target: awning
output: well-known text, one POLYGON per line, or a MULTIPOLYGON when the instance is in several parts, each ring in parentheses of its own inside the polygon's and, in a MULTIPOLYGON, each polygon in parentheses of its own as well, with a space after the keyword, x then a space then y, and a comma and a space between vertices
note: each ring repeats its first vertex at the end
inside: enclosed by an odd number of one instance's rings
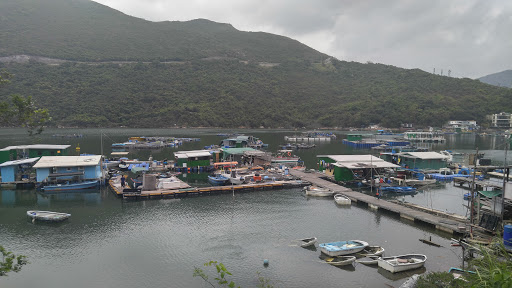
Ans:
POLYGON ((501 196, 503 192, 500 190, 496 190, 492 191, 479 191, 477 192, 488 198, 496 197, 497 196, 501 196))

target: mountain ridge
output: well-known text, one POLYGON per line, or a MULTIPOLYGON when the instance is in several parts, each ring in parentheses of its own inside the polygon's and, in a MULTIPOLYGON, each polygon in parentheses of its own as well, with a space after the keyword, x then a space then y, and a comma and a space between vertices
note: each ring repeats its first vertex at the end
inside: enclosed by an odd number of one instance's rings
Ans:
POLYGON ((505 70, 503 71, 491 74, 478 78, 477 80, 481 81, 481 82, 496 86, 503 87, 512 88, 512 70, 505 70))

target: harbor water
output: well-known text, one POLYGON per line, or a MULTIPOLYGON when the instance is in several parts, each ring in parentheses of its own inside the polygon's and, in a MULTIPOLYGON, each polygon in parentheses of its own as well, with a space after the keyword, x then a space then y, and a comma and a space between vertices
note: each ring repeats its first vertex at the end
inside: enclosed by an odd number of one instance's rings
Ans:
MULTIPOLYGON (((0 287, 209 287, 202 279, 192 276, 195 266, 210 272, 210 280, 215 277, 214 269, 204 267, 203 263, 213 260, 222 262, 233 275, 233 282, 244 287, 256 287, 259 275, 270 280, 277 287, 397 287, 411 275, 428 271, 447 271, 450 267, 460 265, 461 248, 450 246, 450 235, 428 226, 401 219, 395 215, 355 205, 344 207, 337 206, 333 200, 306 197, 301 189, 272 190, 189 198, 134 201, 122 201, 106 188, 86 192, 46 195, 34 190, 18 190, 0 188, 0 245, 13 252, 26 255, 30 262, 21 272, 0 278, 0 287), (386 248, 386 255, 417 253, 428 255, 425 268, 396 274, 391 274, 379 268, 360 264, 339 268, 321 262, 319 249, 300 249, 296 240, 315 236, 321 242, 358 239, 386 248), (46 210, 72 213, 70 220, 57 224, 32 223, 26 216, 26 210, 46 210), (420 242, 419 238, 427 238, 443 246, 438 248, 420 242), (268 259, 269 265, 263 266, 264 259, 268 259)), ((47 144, 70 144, 73 151, 78 144, 82 153, 100 153, 102 141, 104 154, 109 156, 111 143, 126 141, 129 136, 158 136, 199 137, 202 141, 187 143, 177 149, 165 148, 156 151, 142 150, 131 156, 141 159, 173 159, 172 151, 200 149, 204 146, 220 142, 219 131, 210 129, 123 129, 119 130, 79 129, 47 130, 40 138, 30 139, 22 129, 2 129, 0 133, 0 147, 40 143, 47 144), (54 134, 65 135, 82 134, 82 138, 50 136, 54 134)), ((462 195, 468 191, 447 182, 408 196, 384 195, 387 197, 464 215, 462 195)), ((448 135, 453 137, 433 150, 451 149, 460 152, 472 152, 477 146, 496 161, 502 161, 503 151, 499 140, 485 140, 473 135, 448 135)), ((336 132, 338 139, 317 144, 313 149, 296 151, 309 168, 315 168, 316 155, 337 154, 368 154, 371 150, 358 150, 341 145, 342 133, 336 132)), ((258 137, 270 146, 269 151, 277 151, 279 144, 284 144, 284 136, 294 135, 293 131, 238 131, 258 137)))

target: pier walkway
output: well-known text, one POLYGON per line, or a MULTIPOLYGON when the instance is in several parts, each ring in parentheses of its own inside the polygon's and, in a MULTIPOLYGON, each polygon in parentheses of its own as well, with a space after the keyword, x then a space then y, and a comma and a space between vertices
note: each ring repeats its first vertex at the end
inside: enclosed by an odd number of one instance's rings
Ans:
POLYGON ((436 229, 454 234, 464 233, 466 230, 466 222, 455 217, 448 217, 448 215, 437 215, 429 213, 394 203, 355 191, 324 179, 321 178, 326 176, 320 173, 305 173, 291 169, 290 174, 318 186, 330 189, 335 192, 342 194, 350 198, 354 202, 359 202, 366 203, 371 209, 380 209, 392 212, 400 215, 400 217, 406 219, 417 222, 423 222, 434 226, 436 229))

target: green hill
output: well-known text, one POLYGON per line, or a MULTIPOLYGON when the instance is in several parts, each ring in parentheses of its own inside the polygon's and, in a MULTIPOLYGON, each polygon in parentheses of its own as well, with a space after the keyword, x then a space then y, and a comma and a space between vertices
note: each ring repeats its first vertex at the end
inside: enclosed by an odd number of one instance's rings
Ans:
POLYGON ((238 31, 229 25, 203 20, 184 22, 151 22, 128 16, 97 3, 85 0, 1 0, 0 10, 0 68, 14 74, 11 84, 0 89, 0 100, 14 93, 33 96, 38 105, 49 108, 55 125, 72 126, 105 126, 158 127, 191 126, 244 127, 346 127, 379 123, 393 128, 403 123, 414 123, 418 125, 440 125, 449 120, 475 120, 483 124, 485 115, 505 111, 512 112, 512 90, 488 85, 475 80, 450 78, 431 74, 417 69, 409 70, 381 64, 363 64, 332 59, 322 54, 292 39, 266 33, 254 33, 238 31), (32 61, 17 63, 10 61, 9 56, 25 55, 63 59, 68 61, 45 60, 48 64, 32 61), (100 63, 114 60, 123 62, 100 63))
POLYGON ((497 86, 504 87, 512 88, 512 70, 506 70, 501 72, 492 74, 477 79, 484 83, 497 86))
POLYGON ((201 19, 184 22, 152 22, 129 16, 105 6, 88 0, 0 0, 0 57, 22 54, 72 60, 89 61, 122 60, 149 61, 177 61, 217 57, 225 57, 251 61, 274 62, 297 59, 318 61, 324 55, 307 46, 288 38, 267 33, 238 31, 229 24, 223 24, 201 19))

